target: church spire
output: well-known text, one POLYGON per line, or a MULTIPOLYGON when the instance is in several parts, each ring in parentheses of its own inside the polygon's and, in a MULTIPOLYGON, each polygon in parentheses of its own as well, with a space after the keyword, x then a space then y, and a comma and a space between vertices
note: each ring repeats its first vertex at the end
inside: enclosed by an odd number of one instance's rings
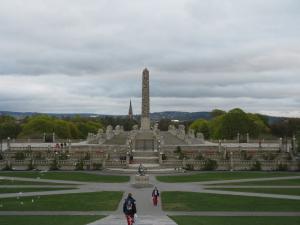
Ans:
POLYGON ((129 108, 128 117, 129 119, 133 119, 133 113, 131 100, 130 98, 130 103, 129 108))

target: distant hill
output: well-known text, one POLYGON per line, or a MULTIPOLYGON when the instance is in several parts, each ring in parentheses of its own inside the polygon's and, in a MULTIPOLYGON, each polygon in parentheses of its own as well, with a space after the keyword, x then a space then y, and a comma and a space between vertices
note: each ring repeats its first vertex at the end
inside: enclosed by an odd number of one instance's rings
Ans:
POLYGON ((79 116, 78 115, 82 117, 94 117, 99 116, 98 114, 86 113, 47 113, 29 112, 20 112, 4 111, 0 111, 0 115, 9 115, 20 119, 24 118, 28 116, 41 115, 47 115, 56 117, 60 118, 71 117, 79 116))
POLYGON ((164 112, 159 112, 151 113, 150 116, 152 120, 168 119, 175 120, 184 121, 188 121, 195 120, 200 118, 205 119, 211 119, 212 117, 210 112, 188 112, 170 111, 166 111, 164 112))
MULTIPOLYGON (((151 119, 155 121, 159 121, 161 119, 166 119, 184 121, 192 121, 198 119, 204 119, 208 120, 212 118, 211 113, 212 112, 190 112, 170 111, 166 111, 162 112, 155 112, 150 114, 151 119)), ((116 117, 124 117, 127 115, 106 115, 102 114, 84 113, 49 113, 27 112, 18 112, 4 111, 0 111, 0 115, 9 115, 19 119, 25 118, 26 116, 41 115, 45 115, 54 116, 59 118, 74 117, 80 115, 78 116, 85 117, 105 117, 109 116, 116 117)), ((278 117, 270 116, 266 115, 268 119, 269 124, 275 123, 279 120, 283 119, 283 117, 278 117)), ((139 116, 138 114, 137 117, 139 116)))

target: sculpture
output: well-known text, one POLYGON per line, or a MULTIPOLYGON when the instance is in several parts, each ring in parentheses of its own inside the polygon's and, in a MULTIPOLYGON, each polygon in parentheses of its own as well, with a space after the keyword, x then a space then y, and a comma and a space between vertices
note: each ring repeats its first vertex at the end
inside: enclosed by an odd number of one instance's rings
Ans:
POLYGON ((145 169, 142 164, 141 162, 138 168, 138 172, 139 176, 145 176, 145 169))

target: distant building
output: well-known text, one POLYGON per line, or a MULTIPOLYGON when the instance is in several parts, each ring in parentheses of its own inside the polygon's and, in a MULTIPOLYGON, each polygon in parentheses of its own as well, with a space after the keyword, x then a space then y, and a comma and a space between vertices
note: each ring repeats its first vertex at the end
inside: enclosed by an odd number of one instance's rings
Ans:
POLYGON ((129 108, 128 117, 129 119, 133 119, 133 113, 131 99, 130 102, 129 108))

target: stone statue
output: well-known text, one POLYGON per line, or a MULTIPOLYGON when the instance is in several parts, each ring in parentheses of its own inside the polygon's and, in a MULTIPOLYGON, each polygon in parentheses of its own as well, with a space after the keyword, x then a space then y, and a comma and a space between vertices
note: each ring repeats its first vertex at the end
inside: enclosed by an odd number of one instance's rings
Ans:
POLYGON ((145 176, 145 169, 142 164, 141 162, 138 168, 138 172, 139 176, 145 176))
POLYGON ((188 137, 193 139, 194 137, 195 139, 195 133, 194 129, 189 129, 188 132, 188 137))
POLYGON ((112 138, 113 138, 114 134, 113 131, 113 127, 110 125, 108 125, 106 129, 106 139, 108 140, 112 138))

